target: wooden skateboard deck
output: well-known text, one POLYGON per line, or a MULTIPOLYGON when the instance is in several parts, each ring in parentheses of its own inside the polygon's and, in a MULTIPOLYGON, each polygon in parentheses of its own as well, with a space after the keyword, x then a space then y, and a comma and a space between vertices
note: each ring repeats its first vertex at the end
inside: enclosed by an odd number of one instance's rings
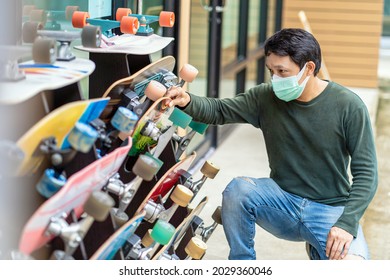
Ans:
MULTIPOLYGON (((103 119, 108 118, 113 115, 113 112, 117 109, 118 105, 123 97, 123 92, 128 90, 138 93, 144 94, 144 90, 147 84, 150 79, 156 79, 174 70, 175 62, 175 58, 171 56, 166 56, 144 67, 138 71, 128 77, 123 78, 116 81, 109 86, 102 96, 103 97, 110 97, 110 101, 103 115, 103 119), (140 89, 135 88, 139 87, 140 89)), ((122 104, 126 106, 128 104, 122 104)), ((141 98, 143 96, 138 96, 141 98)))
POLYGON ((48 243, 54 238, 53 234, 45 234, 47 227, 53 218, 57 218, 64 214, 69 215, 72 210, 78 218, 83 212, 83 206, 89 196, 93 191, 100 190, 114 174, 116 174, 132 144, 131 140, 129 137, 127 145, 119 148, 96 161, 73 175, 68 179, 66 184, 52 197, 42 204, 32 216, 24 227, 19 244, 19 250, 24 254, 29 255, 36 250, 48 243))
POLYGON ((60 148, 68 148, 69 144, 66 137, 77 121, 87 123, 99 117, 109 100, 109 98, 101 98, 99 99, 94 99, 71 102, 56 109, 47 115, 38 122, 21 137, 17 142, 18 147, 20 147, 24 153, 24 158, 17 172, 17 175, 21 176, 33 173, 40 167, 44 160, 45 155, 39 151, 39 145, 42 140, 48 137, 55 137, 60 148))
POLYGON ((175 250, 181 239, 187 230, 190 225, 192 220, 194 217, 199 215, 207 203, 209 198, 205 197, 197 204, 197 205, 194 209, 190 210, 188 214, 176 229, 175 233, 170 242, 166 245, 160 247, 153 257, 154 260, 162 258, 164 253, 171 255, 175 254, 175 250))

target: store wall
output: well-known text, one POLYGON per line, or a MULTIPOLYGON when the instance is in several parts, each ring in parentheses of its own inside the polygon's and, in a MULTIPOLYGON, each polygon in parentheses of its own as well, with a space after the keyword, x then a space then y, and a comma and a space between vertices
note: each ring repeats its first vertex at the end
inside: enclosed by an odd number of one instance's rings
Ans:
POLYGON ((285 0, 283 6, 283 27, 303 27, 298 15, 299 11, 303 10, 307 17, 313 33, 318 40, 322 47, 324 61, 329 73, 331 79, 346 86, 357 87, 376 88, 378 83, 377 74, 380 38, 382 31, 383 7, 384 3, 383 0, 318 0, 314 1, 302 0, 285 0))

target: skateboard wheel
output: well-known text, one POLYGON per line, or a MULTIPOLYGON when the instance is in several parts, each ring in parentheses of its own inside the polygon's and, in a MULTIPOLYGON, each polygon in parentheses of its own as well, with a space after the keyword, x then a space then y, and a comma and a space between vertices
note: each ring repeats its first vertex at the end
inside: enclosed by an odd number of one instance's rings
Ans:
POLYGON ((192 120, 192 117, 185 113, 181 110, 175 107, 173 108, 171 115, 170 113, 169 120, 175 125, 180 127, 184 129, 185 128, 189 125, 192 120))
POLYGON ((158 220, 154 226, 150 234, 150 235, 154 241, 162 245, 164 245, 168 244, 175 232, 175 228, 171 224, 167 222, 162 220, 158 220))
POLYGON ((57 193, 66 182, 66 178, 62 175, 56 176, 56 172, 52 169, 46 169, 43 174, 36 187, 38 192, 43 196, 43 197, 48 198, 52 197, 55 193, 57 193))
POLYGON ((120 31, 125 34, 136 34, 138 30, 139 26, 139 22, 137 18, 135 17, 125 16, 121 18, 120 25, 120 31))
POLYGON ((118 213, 116 209, 111 209, 112 214, 111 216, 113 220, 114 224, 115 225, 119 228, 120 227, 128 221, 129 219, 128 215, 124 212, 122 212, 118 213))
POLYGON ((190 83, 195 79, 199 72, 198 69, 193 66, 189 64, 184 64, 184 65, 181 69, 179 73, 180 78, 181 78, 186 82, 190 83))
POLYGON ((193 193, 190 189, 184 186, 185 185, 178 184, 173 191, 170 197, 174 203, 175 203, 182 207, 186 207, 190 202, 193 197, 194 194, 193 193))
POLYGON ((71 256, 66 254, 64 251, 59 250, 55 250, 51 255, 50 260, 74 260, 74 257, 71 256))
POLYGON ((192 120, 189 125, 190 128, 194 131, 202 135, 204 134, 208 127, 208 125, 204 123, 198 122, 192 120))
POLYGON ((105 221, 108 216, 112 207, 113 207, 115 203, 113 198, 108 194, 104 192, 100 191, 96 191, 92 192, 88 199, 85 203, 84 206, 84 210, 87 214, 91 216, 97 221, 105 221))
POLYGON ((192 259, 199 260, 202 258, 205 253, 207 249, 207 244, 198 238, 194 237, 193 236, 185 248, 185 250, 186 254, 190 256, 192 259))
POLYGON ((47 20, 47 15, 45 11, 41 9, 35 9, 30 12, 30 21, 37 22, 41 22, 39 23, 45 24, 47 20))
POLYGON ((72 16, 72 23, 73 27, 78 28, 82 28, 87 25, 87 20, 90 16, 88 12, 76 11, 75 10, 72 16))
POLYGON ((100 47, 101 43, 101 30, 100 26, 97 26, 88 25, 84 26, 81 33, 81 37, 82 45, 85 47, 96 48, 100 47))
POLYGON ((42 23, 37 22, 33 22, 29 21, 24 23, 22 29, 22 34, 23 42, 26 43, 33 43, 34 41, 38 36, 38 30, 44 29, 42 23))
POLYGON ((163 11, 159 13, 159 25, 162 27, 173 27, 173 26, 175 22, 175 15, 173 12, 163 11))
POLYGON ((115 129, 116 129, 126 134, 130 134, 133 130, 138 120, 138 116, 132 111, 124 107, 119 107, 116 111, 112 119, 111 118, 111 123, 115 129))
POLYGON ((160 160, 154 157, 148 153, 144 154, 140 154, 132 169, 132 172, 136 175, 142 178, 146 181, 151 181, 160 169, 163 164, 164 163, 160 160))
POLYGON ((92 147, 96 140, 98 136, 98 132, 95 129, 88 125, 80 122, 77 122, 71 131, 68 136, 68 140, 73 149, 74 149, 83 153, 87 153, 92 147))
POLYGON ((121 21, 124 16, 128 16, 128 15, 132 14, 132 10, 128 8, 118 8, 116 12, 116 21, 121 21))
POLYGON ((66 6, 65 13, 65 17, 67 21, 70 21, 72 18, 74 12, 79 10, 79 6, 66 6))
POLYGON ((35 40, 32 47, 32 56, 35 63, 52 64, 55 62, 56 58, 56 44, 55 40, 42 38, 39 37, 35 39, 35 40))
POLYGON ((145 234, 142 239, 141 242, 144 247, 148 247, 152 246, 152 245, 154 242, 153 237, 152 239, 151 232, 153 230, 149 229, 145 234))
POLYGON ((212 219, 217 223, 221 225, 222 225, 222 218, 221 213, 222 207, 220 206, 218 206, 215 210, 212 215, 212 219))
POLYGON ((218 173, 220 169, 213 164, 212 162, 208 161, 206 161, 203 165, 200 171, 201 171, 202 175, 203 173, 207 178, 214 179, 215 177, 218 173))
POLYGON ((155 101, 160 98, 164 96, 167 91, 166 87, 162 84, 157 81, 153 80, 151 80, 145 89, 145 94, 150 100, 155 101))

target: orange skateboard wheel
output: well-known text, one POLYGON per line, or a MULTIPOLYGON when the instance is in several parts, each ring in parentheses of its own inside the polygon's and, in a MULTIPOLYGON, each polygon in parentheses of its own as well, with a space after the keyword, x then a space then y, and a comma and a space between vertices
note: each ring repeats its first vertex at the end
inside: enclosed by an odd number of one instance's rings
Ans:
POLYGON ((136 34, 137 31, 139 27, 139 22, 137 18, 128 16, 123 16, 120 22, 120 29, 122 33, 127 34, 136 34))
POLYGON ((159 25, 162 27, 173 27, 173 26, 175 22, 175 14, 173 12, 161 11, 159 17, 159 25))
POLYGON ((117 21, 121 21, 124 16, 129 16, 127 15, 132 14, 132 10, 128 8, 118 8, 116 12, 116 19, 117 21))
POLYGON ((79 6, 67 6, 65 10, 65 16, 67 21, 70 21, 72 18, 74 12, 79 10, 79 6))
POLYGON ((82 28, 87 25, 87 20, 90 16, 88 12, 76 11, 73 14, 72 19, 72 23, 73 27, 78 28, 82 28))
POLYGON ((167 90, 165 86, 157 81, 153 80, 151 80, 148 85, 145 89, 145 94, 150 100, 155 101, 160 98, 164 96, 167 90))

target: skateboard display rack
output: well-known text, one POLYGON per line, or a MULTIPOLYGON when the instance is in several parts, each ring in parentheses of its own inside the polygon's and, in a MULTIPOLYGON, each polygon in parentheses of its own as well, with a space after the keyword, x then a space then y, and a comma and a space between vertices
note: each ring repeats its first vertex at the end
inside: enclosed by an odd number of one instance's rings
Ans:
POLYGON ((178 108, 168 106, 170 99, 164 95, 171 86, 182 86, 195 80, 199 71, 187 63, 176 76, 176 59, 168 54, 153 62, 150 55, 168 46, 175 39, 155 34, 150 24, 157 23, 162 27, 169 28, 175 24, 175 14, 164 10, 158 16, 143 14, 141 7, 137 14, 126 8, 117 9, 115 20, 92 18, 77 6, 69 6, 61 10, 46 10, 27 4, 23 9, 22 40, 23 46, 1 46, 0 62, 7 61, 1 80, 0 105, 0 124, 3 128, 0 137, 0 183, 4 188, 0 204, 7 208, 7 220, 0 213, 0 259, 36 259, 40 260, 103 259, 147 260, 170 259, 202 259, 207 249, 206 241, 221 221, 219 207, 214 214, 212 225, 204 225, 200 214, 209 199, 204 196, 194 208, 191 204, 206 180, 213 179, 220 169, 208 160, 197 170, 197 154, 186 149, 194 135, 206 133, 207 125, 198 122, 178 108), (82 51, 89 58, 81 58, 74 54, 75 50, 82 51), (76 27, 71 31, 63 31, 64 26, 76 27))

